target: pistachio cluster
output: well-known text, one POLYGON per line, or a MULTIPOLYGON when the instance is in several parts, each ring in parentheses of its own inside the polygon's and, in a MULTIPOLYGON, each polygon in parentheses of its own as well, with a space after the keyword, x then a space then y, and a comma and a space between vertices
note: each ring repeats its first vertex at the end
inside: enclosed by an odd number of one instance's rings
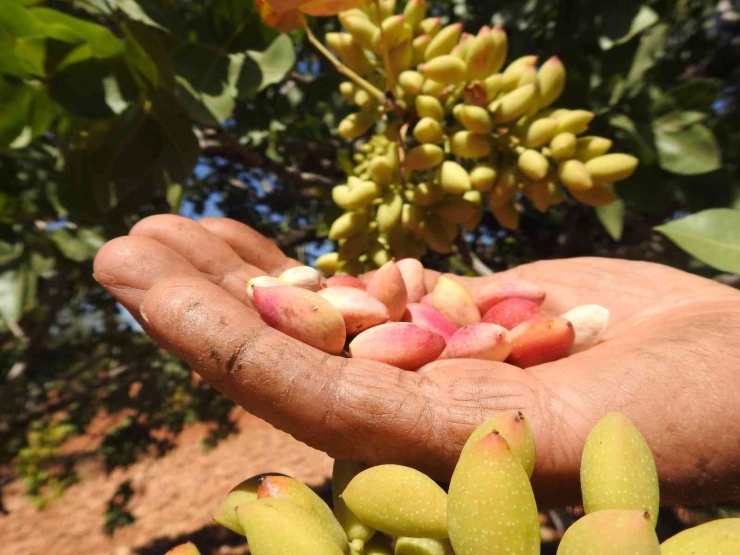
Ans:
MULTIPOLYGON (((308 486, 289 476, 271 473, 256 475, 235 486, 219 505, 213 520, 247 539, 252 555, 310 554, 315 555, 474 555, 489 554, 532 555, 541 553, 542 533, 531 481, 536 461, 536 437, 523 412, 501 412, 484 421, 466 440, 446 489, 418 470, 394 464, 367 465, 335 459, 332 474, 332 509, 308 486)), ((737 555, 740 544, 740 518, 723 518, 684 531, 659 544, 656 528, 660 495, 656 465, 650 447, 637 427, 621 412, 610 412, 594 425, 586 439, 581 460, 580 477, 585 515, 567 528, 557 548, 557 555, 737 555)), ((200 555, 194 544, 188 542, 169 551, 166 555, 200 555)))
POLYGON ((347 67, 361 78, 340 84, 341 95, 359 109, 340 122, 337 132, 346 139, 356 141, 354 175, 333 190, 333 201, 346 212, 333 223, 328 236, 339 244, 338 251, 319 258, 318 267, 327 274, 354 274, 381 266, 392 258, 420 258, 429 249, 441 253, 450 253, 461 229, 472 230, 480 223, 486 205, 501 225, 512 230, 519 226, 518 200, 523 196, 543 213, 569 196, 577 201, 592 206, 606 205, 616 200, 612 184, 631 176, 639 161, 631 155, 609 153, 613 143, 607 138, 585 135, 595 114, 587 111, 552 108, 566 86, 566 69, 556 56, 538 66, 538 56, 525 56, 506 64, 509 43, 503 28, 485 26, 475 35, 464 33, 460 22, 443 27, 440 18, 426 16, 426 0, 409 0, 401 14, 396 14, 396 0, 370 2, 367 8, 344 11, 338 17, 346 32, 328 33, 325 41, 347 67))

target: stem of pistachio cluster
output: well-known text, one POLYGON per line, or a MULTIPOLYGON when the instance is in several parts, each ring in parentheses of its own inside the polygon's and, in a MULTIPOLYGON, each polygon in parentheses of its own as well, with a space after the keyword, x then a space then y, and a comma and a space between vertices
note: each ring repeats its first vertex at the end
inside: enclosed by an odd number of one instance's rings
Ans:
POLYGON ((358 539, 354 539, 350 544, 350 555, 364 555, 365 550, 364 549, 364 542, 358 539))
MULTIPOLYGON (((385 44, 384 35, 382 24, 379 26, 380 30, 382 57, 387 80, 387 90, 393 91, 395 86, 395 79, 390 62, 389 51, 385 44)), ((379 14, 380 12, 380 7, 379 0, 373 0, 373 1, 379 14)))
POLYGON ((311 30, 304 18, 304 28, 311 44, 325 57, 334 65, 337 70, 374 97, 382 104, 386 104, 386 97, 383 92, 353 71, 332 54, 316 37, 311 30))

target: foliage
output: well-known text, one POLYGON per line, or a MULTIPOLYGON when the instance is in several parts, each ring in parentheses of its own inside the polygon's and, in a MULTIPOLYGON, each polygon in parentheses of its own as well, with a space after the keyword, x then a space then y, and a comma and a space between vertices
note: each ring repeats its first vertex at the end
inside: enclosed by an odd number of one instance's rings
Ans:
POLYGON ((32 424, 28 437, 27 445, 19 450, 16 466, 20 474, 24 476, 24 480, 28 494, 33 504, 38 508, 42 508, 48 503, 49 497, 42 491, 43 487, 52 496, 58 496, 75 480, 68 465, 62 472, 50 473, 43 465, 58 456, 62 443, 74 433, 74 426, 67 423, 50 423, 46 426, 42 421, 37 421, 32 424))
POLYGON ((682 218, 665 225, 656 227, 656 230, 664 234, 681 247, 701 261, 721 270, 740 274, 740 210, 724 209, 714 209, 700 212, 694 215, 682 218))
POLYGON ((74 457, 67 457, 61 466, 59 448, 67 437, 83 432, 94 418, 104 413, 126 417, 110 430, 99 451, 108 469, 133 463, 142 452, 165 453, 172 445, 172 437, 189 421, 210 420, 214 439, 233 431, 227 415, 232 405, 204 384, 191 384, 191 373, 182 363, 160 351, 121 318, 119 309, 99 288, 92 277, 91 259, 105 240, 124 233, 137 220, 149 214, 179 210, 184 185, 197 164, 200 150, 194 122, 217 127, 232 117, 235 106, 283 79, 295 62, 292 40, 262 25, 249 3, 222 1, 208 3, 110 2, 88 0, 73 2, 6 2, 0 15, 0 171, 4 185, 0 194, 0 307, 2 343, 2 417, 0 463, 13 462, 35 503, 40 506, 74 480, 74 457))
MULTIPOLYGON (((331 187, 345 180, 352 149, 332 132, 349 111, 337 89, 341 77, 307 42, 301 30, 288 37, 263 25, 249 0, 49 0, 5 0, 0 17, 0 373, 0 464, 15 464, 16 473, 32 480, 30 493, 44 495, 71 479, 73 466, 60 465, 57 440, 84 431, 100 414, 115 417, 99 452, 108 468, 129 464, 143 453, 164 454, 185 423, 204 419, 212 424, 214 439, 228 433, 230 402, 191 375, 183 363, 152 345, 92 279, 92 256, 107 239, 126 234, 132 225, 148 215, 171 212, 196 215, 213 206, 274 239, 289 254, 309 263, 328 248, 328 224, 340 213, 330 202, 331 187), (54 428, 73 425, 54 440, 54 428)), ((713 208, 740 207, 740 169, 733 155, 740 144, 734 19, 707 0, 659 0, 603 3, 580 0, 537 0, 491 4, 488 0, 429 2, 432 14, 461 20, 470 31, 491 23, 503 23, 511 42, 510 59, 529 52, 559 56, 568 69, 569 80, 562 102, 565 107, 587 107, 598 114, 591 132, 616 139, 615 150, 632 152, 642 160, 637 174, 617 187, 624 206, 597 212, 568 202, 544 216, 527 208, 517 232, 500 231, 493 218, 485 218, 454 255, 427 255, 425 266, 470 273, 476 257, 496 270, 536 259, 590 254, 657 260, 712 276, 717 272, 690 259, 652 230, 676 217, 713 208)), ((334 18, 310 20, 317 36, 339 29, 334 18)))
POLYGON ((104 529, 108 535, 112 535, 118 527, 125 526, 133 523, 135 519, 133 515, 127 507, 135 493, 130 481, 126 480, 120 484, 116 492, 112 498, 108 503, 104 518, 105 522, 104 529))

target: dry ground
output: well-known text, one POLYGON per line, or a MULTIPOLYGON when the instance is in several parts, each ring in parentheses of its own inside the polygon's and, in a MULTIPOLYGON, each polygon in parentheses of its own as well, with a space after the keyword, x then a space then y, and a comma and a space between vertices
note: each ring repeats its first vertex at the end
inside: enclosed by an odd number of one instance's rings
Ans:
MULTIPOLYGON (((323 453, 310 448, 239 409, 234 414, 240 432, 229 437, 208 453, 203 450, 200 440, 208 434, 204 425, 191 425, 178 437, 176 449, 164 457, 142 460, 126 470, 117 470, 108 476, 96 461, 82 465, 79 483, 69 488, 62 499, 54 501, 42 512, 37 512, 23 496, 23 485, 17 481, 6 487, 4 496, 9 515, 0 517, 0 552, 16 555, 68 555, 86 553, 121 555, 162 555, 174 544, 191 539, 209 555, 213 545, 227 545, 212 553, 244 553, 243 540, 218 526, 212 525, 211 515, 226 492, 240 481, 258 473, 271 471, 285 473, 313 487, 320 488, 326 484, 331 472, 331 460, 323 453), (130 478, 136 494, 129 505, 136 519, 132 525, 118 529, 113 537, 106 536, 103 530, 105 506, 120 482, 130 478)), ((79 450, 89 449, 97 442, 94 432, 74 446, 79 450)))

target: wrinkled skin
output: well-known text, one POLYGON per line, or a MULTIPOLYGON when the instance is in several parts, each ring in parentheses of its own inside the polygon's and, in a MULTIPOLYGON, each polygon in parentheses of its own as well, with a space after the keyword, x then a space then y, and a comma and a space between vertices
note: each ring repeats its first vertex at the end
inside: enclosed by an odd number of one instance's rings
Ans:
MULTIPOLYGON (((417 374, 381 364, 329 356, 265 326, 251 306, 244 285, 249 278, 264 274, 276 275, 299 262, 287 258, 268 240, 241 223, 216 217, 194 221, 167 215, 143 219, 128 235, 105 244, 95 260, 95 278, 132 313, 156 342, 186 360, 199 375, 248 411, 335 458, 413 466, 441 480, 448 479, 467 436, 488 416, 499 411, 522 410, 529 417, 537 442, 537 461, 533 480, 540 507, 579 503, 578 470, 584 442, 591 427, 610 410, 622 410, 645 436, 656 457, 663 504, 740 499, 740 291, 659 264, 592 258, 536 262, 505 273, 537 283, 549 292, 542 311, 558 315, 581 304, 602 304, 613 312, 604 343, 566 359, 524 370, 501 363, 467 360, 448 360, 432 363, 417 374)), ((456 278, 473 292, 493 278, 456 278)), ((427 271, 427 287, 431 290, 439 274, 427 271)))

